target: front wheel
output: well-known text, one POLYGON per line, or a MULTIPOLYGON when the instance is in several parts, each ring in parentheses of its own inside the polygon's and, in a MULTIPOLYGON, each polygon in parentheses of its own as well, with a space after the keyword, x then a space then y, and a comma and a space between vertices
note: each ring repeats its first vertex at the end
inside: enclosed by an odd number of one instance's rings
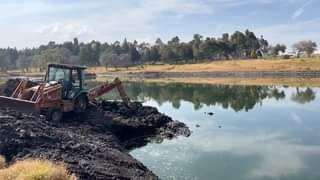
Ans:
POLYGON ((53 122, 61 122, 63 115, 63 111, 62 113, 61 109, 53 109, 49 114, 49 120, 53 122))
POLYGON ((86 112, 88 105, 88 101, 86 96, 84 95, 79 96, 77 99, 76 97, 75 103, 75 107, 74 111, 77 113, 81 113, 86 112))

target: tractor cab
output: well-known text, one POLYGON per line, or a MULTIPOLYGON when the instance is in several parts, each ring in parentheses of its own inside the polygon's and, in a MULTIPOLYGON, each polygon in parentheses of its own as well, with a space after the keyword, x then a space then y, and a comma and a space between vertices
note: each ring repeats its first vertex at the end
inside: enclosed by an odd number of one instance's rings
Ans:
POLYGON ((47 73, 45 81, 50 85, 61 84, 62 88, 62 98, 65 99, 74 99, 76 98, 85 91, 84 72, 84 70, 87 68, 83 66, 79 66, 60 64, 49 64, 47 73))

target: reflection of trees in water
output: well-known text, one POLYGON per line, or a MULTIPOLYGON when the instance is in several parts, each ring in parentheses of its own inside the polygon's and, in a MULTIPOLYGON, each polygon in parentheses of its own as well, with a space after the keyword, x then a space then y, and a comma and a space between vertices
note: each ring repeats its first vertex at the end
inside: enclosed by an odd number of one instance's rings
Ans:
MULTIPOLYGON (((128 82, 127 82, 124 83, 124 84, 129 96, 134 100, 144 101, 150 99, 150 98, 154 100, 160 105, 166 102, 170 102, 174 108, 179 109, 182 101, 185 101, 193 103, 195 109, 199 109, 204 105, 218 105, 226 109, 231 108, 236 111, 240 111, 244 110, 247 111, 253 109, 256 104, 261 104, 264 99, 271 98, 278 100, 285 98, 285 92, 276 87, 260 86, 243 86, 221 85, 190 84, 172 83, 165 84, 159 83, 128 82)), ((304 90, 297 88, 296 92, 290 97, 293 101, 304 104, 315 99, 315 93, 312 89, 308 88, 304 90)), ((119 97, 116 91, 103 97, 106 99, 115 99, 119 97)))
POLYGON ((298 86, 296 89, 296 93, 292 94, 291 98, 292 100, 301 104, 309 103, 309 102, 313 101, 316 97, 315 93, 312 89, 308 88, 304 89, 306 90, 301 90, 298 86))
POLYGON ((243 110, 247 111, 253 108, 256 104, 261 103, 263 99, 269 98, 282 99, 285 97, 284 91, 280 91, 276 87, 258 86, 242 86, 220 85, 204 85, 186 84, 172 83, 168 84, 148 83, 131 82, 125 84, 131 97, 136 97, 140 100, 145 100, 145 98, 151 98, 158 102, 160 105, 165 102, 170 102, 174 107, 178 109, 182 100, 185 101, 192 102, 195 109, 200 109, 204 105, 219 105, 226 109, 231 108, 237 111, 243 110))

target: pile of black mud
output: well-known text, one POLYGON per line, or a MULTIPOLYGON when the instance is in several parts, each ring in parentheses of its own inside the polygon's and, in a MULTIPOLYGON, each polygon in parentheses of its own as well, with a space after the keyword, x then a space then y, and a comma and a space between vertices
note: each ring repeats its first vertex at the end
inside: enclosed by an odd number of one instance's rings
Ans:
POLYGON ((102 102, 96 107, 90 107, 89 111, 84 115, 66 114, 62 123, 55 123, 46 121, 42 118, 19 113, 15 111, 0 109, 0 154, 5 156, 7 161, 11 163, 17 160, 32 158, 39 158, 57 161, 64 162, 69 170, 81 179, 158 179, 156 175, 149 170, 141 163, 128 154, 128 150, 137 147, 144 145, 147 141, 145 137, 155 136, 163 138, 172 138, 181 135, 186 136, 190 136, 190 131, 186 125, 177 121, 174 121, 169 117, 158 112, 156 108, 143 106, 139 103, 134 103, 134 109, 128 109, 122 102, 102 102))

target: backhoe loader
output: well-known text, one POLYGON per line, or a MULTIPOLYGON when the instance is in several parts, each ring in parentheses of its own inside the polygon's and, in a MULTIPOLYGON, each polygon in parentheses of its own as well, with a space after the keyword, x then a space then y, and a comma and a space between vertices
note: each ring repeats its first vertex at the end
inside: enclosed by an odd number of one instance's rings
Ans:
POLYGON ((110 83, 106 82, 94 88, 87 90, 85 86, 86 86, 84 74, 86 67, 80 66, 61 64, 49 64, 46 74, 43 81, 32 87, 27 87, 28 80, 21 80, 10 96, 0 96, 0 107, 13 109, 21 112, 34 113, 44 115, 48 120, 55 121, 59 121, 63 118, 63 113, 68 112, 82 113, 87 111, 88 105, 96 102, 96 98, 105 94, 116 88, 125 104, 130 108, 130 100, 125 91, 120 80, 116 78, 110 83))

